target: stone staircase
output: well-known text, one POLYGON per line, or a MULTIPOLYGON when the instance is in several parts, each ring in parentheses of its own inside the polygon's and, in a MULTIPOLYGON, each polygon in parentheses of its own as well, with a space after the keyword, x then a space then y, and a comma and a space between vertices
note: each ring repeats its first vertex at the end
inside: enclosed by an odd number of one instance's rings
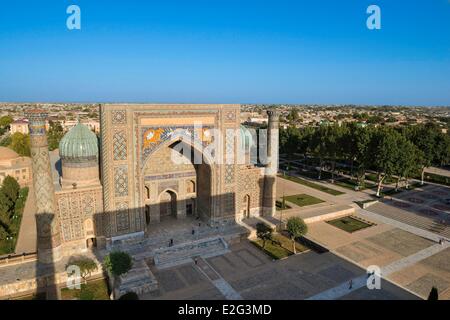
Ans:
POLYGON ((223 254, 229 252, 227 242, 221 237, 216 237, 212 238, 208 238, 186 243, 181 244, 166 248, 155 250, 154 257, 154 263, 157 268, 160 269, 166 268, 182 264, 192 262, 194 257, 199 257, 206 258, 223 254))
POLYGON ((115 284, 114 289, 114 297, 117 299, 123 295, 129 292, 134 292, 139 295, 151 292, 158 289, 158 282, 153 274, 144 260, 134 261, 132 269, 125 274, 120 276, 115 284))
POLYGON ((247 232, 242 227, 242 226, 236 225, 217 228, 213 228, 209 227, 196 231, 195 235, 192 236, 191 229, 163 234, 139 239, 131 239, 116 241, 112 246, 108 247, 108 251, 115 250, 125 251, 132 255, 136 259, 145 259, 152 258, 158 250, 163 250, 168 248, 169 240, 173 239, 175 246, 182 245, 190 243, 220 236, 224 239, 229 242, 242 237, 247 232))
MULTIPOLYGON (((412 213, 402 209, 396 208, 398 210, 383 210, 382 204, 373 205, 377 208, 374 212, 381 215, 394 220, 425 230, 435 233, 446 238, 450 239, 450 225, 446 225, 439 223, 434 220, 437 218, 427 216, 422 213, 418 212, 412 213)), ((450 221, 450 219, 444 215, 440 215, 440 218, 450 221)), ((389 205, 389 202, 384 205, 389 205)), ((368 210, 371 211, 372 207, 368 210)))

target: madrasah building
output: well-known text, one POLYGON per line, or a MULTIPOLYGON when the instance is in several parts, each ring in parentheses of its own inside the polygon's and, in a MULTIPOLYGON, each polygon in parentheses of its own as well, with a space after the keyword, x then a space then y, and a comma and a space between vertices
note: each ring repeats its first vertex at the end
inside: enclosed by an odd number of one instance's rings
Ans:
POLYGON ((33 178, 33 188, 35 193, 38 260, 43 263, 52 263, 66 257, 85 252, 93 248, 110 249, 116 244, 153 241, 167 233, 172 238, 178 234, 192 232, 180 229, 199 224, 219 232, 232 228, 245 218, 257 216, 272 216, 275 211, 276 176, 278 163, 278 118, 275 111, 269 111, 267 134, 256 136, 240 125, 240 105, 129 105, 107 104, 100 108, 101 123, 100 138, 80 122, 68 132, 60 142, 59 159, 54 159, 49 155, 45 124, 47 115, 44 111, 36 110, 28 112, 33 178), (264 146, 268 160, 263 164, 251 160, 252 150, 259 150, 258 146, 264 146), (173 154, 179 150, 190 150, 180 155, 185 161, 173 161, 173 154), (227 154, 226 161, 217 161, 217 154, 227 154), (243 158, 238 150, 244 150, 243 158))

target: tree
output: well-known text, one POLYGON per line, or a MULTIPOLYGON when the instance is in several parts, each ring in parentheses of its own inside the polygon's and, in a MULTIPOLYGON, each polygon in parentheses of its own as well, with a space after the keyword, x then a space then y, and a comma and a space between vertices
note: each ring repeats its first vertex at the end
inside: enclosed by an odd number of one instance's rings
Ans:
POLYGON ((371 160, 371 156, 369 150, 370 146, 370 142, 372 138, 374 131, 371 127, 367 127, 357 126, 353 133, 355 137, 354 146, 354 158, 357 163, 357 178, 359 186, 363 186, 365 181, 365 175, 366 169, 370 166, 371 160))
POLYGON ((55 121, 49 121, 49 129, 47 134, 48 140, 49 150, 52 151, 58 148, 60 142, 64 135, 64 131, 62 126, 59 121, 53 122, 55 121))
POLYGON ((296 238, 300 237, 306 234, 308 230, 308 228, 306 224, 301 218, 297 217, 292 217, 288 219, 286 227, 290 237, 291 237, 292 242, 293 246, 293 251, 295 255, 296 253, 296 249, 295 242, 296 238))
POLYGON ((29 135, 25 135, 19 132, 15 132, 11 137, 11 141, 10 148, 12 149, 20 155, 23 156, 30 156, 31 152, 30 151, 30 139, 29 135))
POLYGON ((10 146, 11 142, 12 142, 11 137, 12 136, 8 135, 4 137, 0 140, 0 146, 5 147, 6 147, 10 146))
POLYGON ((434 161, 436 165, 442 166, 448 163, 450 159, 450 136, 441 132, 440 132, 436 135, 435 146, 435 150, 434 161))
POLYGON ((105 257, 104 264, 105 268, 113 275, 117 277, 127 272, 131 269, 132 265, 132 259, 130 255, 128 253, 120 251, 114 251, 109 254, 105 257))
POLYGON ((428 299, 429 300, 438 300, 438 290, 437 288, 433 286, 429 294, 428 299))
POLYGON ((273 229, 268 225, 266 223, 260 222, 256 224, 256 231, 257 237, 263 241, 263 248, 265 248, 266 242, 267 240, 271 240, 272 238, 273 229))
POLYGON ((322 171, 324 166, 325 159, 328 154, 327 146, 328 147, 326 136, 327 136, 328 125, 321 125, 315 130, 311 137, 310 142, 310 149, 313 155, 319 159, 319 170, 318 179, 320 180, 322 175, 322 171))
POLYGON ((8 225, 9 227, 10 221, 10 216, 11 216, 10 212, 11 209, 14 205, 7 196, 3 193, 1 189, 0 190, 0 225, 4 225, 3 226, 6 230, 8 225))
POLYGON ((294 154, 297 150, 300 139, 300 130, 294 127, 290 126, 286 129, 281 129, 280 132, 280 149, 281 153, 283 153, 287 154, 288 158, 292 158, 294 154))
POLYGON ((1 189, 2 191, 5 195, 11 202, 15 204, 19 195, 20 187, 20 186, 16 179, 10 176, 7 176, 3 181, 1 189))
POLYGON ((337 158, 342 158, 344 154, 344 139, 346 136, 346 126, 341 126, 337 124, 332 125, 328 127, 327 134, 325 138, 325 143, 327 147, 327 156, 331 159, 332 163, 332 175, 331 180, 334 184, 334 177, 336 165, 337 158))
POLYGON ((291 110, 287 116, 286 119, 291 122, 297 122, 299 118, 298 111, 294 109, 291 109, 291 110))
POLYGON ((380 197, 381 187, 383 182, 386 177, 391 176, 395 172, 396 162, 398 158, 398 150, 397 145, 400 134, 392 129, 383 127, 375 131, 371 138, 369 149, 369 152, 372 159, 372 163, 377 172, 377 191, 376 195, 380 197))
POLYGON ((9 126, 14 120, 11 116, 7 115, 0 117, 0 127, 3 127, 4 128, 9 126))
POLYGON ((397 191, 402 178, 405 178, 406 188, 408 188, 408 178, 420 170, 420 162, 422 161, 423 153, 420 149, 419 151, 416 146, 405 138, 404 136, 400 136, 397 143, 397 158, 395 162, 395 167, 394 171, 397 176, 397 178, 395 190, 397 191))
POLYGON ((407 139, 411 141, 417 148, 423 152, 423 156, 420 163, 421 169, 421 184, 424 185, 424 179, 425 169, 431 165, 435 157, 436 151, 436 141, 437 131, 435 127, 431 126, 421 125, 416 126, 409 126, 404 129, 403 132, 407 139))
POLYGON ((6 240, 6 239, 9 235, 10 234, 6 228, 4 226, 0 220, 0 240, 6 240))
POLYGON ((85 284, 87 284, 87 279, 91 276, 92 272, 96 271, 99 268, 93 259, 86 257, 71 257, 66 267, 66 270, 68 266, 73 265, 77 266, 80 270, 80 275, 83 279, 85 284))

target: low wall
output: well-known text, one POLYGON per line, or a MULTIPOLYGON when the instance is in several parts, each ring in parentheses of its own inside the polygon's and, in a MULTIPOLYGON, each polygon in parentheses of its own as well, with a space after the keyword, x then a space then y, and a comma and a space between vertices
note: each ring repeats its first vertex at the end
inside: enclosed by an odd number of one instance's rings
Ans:
MULTIPOLYGON (((26 253, 24 254, 15 254, 5 255, 0 257, 0 268, 4 266, 9 266, 13 265, 18 264, 35 261, 37 260, 37 254, 35 253, 26 253)), ((0 271, 1 273, 1 268, 0 271)))
POLYGON ((336 219, 343 216, 351 215, 355 213, 355 208, 351 207, 351 208, 346 209, 326 214, 310 217, 304 219, 304 222, 308 224, 321 221, 325 221, 329 220, 336 219))
MULTIPOLYGON (((65 287, 67 282, 68 276, 66 271, 62 272, 56 273, 55 274, 45 275, 34 278, 18 281, 13 282, 6 284, 0 285, 0 299, 3 300, 19 297, 38 292, 46 291, 47 287, 58 286, 65 287)), ((101 266, 99 266, 97 271, 96 271, 91 274, 91 278, 94 278, 103 276, 103 270, 101 266)), ((1 273, 1 267, 0 270, 1 273)))

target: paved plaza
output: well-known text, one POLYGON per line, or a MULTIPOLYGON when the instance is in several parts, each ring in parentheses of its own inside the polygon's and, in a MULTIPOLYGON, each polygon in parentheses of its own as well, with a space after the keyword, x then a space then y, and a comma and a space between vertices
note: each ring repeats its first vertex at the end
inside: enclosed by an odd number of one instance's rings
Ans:
MULTIPOLYGON (((433 233, 419 229, 415 234, 416 228, 392 219, 392 224, 383 223, 384 217, 376 214, 360 217, 371 220, 376 225, 353 233, 346 232, 324 222, 310 223, 308 237, 323 245, 339 256, 364 268, 374 265, 379 266, 382 270, 382 274, 395 284, 413 292, 422 298, 426 298, 433 286, 438 286, 440 299, 450 299, 450 252, 449 243, 440 244, 436 241, 440 238, 433 233), (382 219, 377 220, 377 216, 382 219)), ((360 213, 365 212, 360 209, 360 213)))
POLYGON ((440 235, 444 237, 450 238, 450 188, 436 185, 427 185, 422 188, 418 188, 407 192, 402 192, 389 199, 369 207, 368 210, 387 217, 393 219, 421 228, 440 235))
POLYGON ((151 267, 160 285, 160 289, 156 292, 142 296, 143 299, 193 299, 197 300, 214 299, 225 299, 231 290, 235 295, 231 298, 254 299, 270 299, 289 300, 306 299, 340 285, 346 286, 346 290, 340 299, 373 299, 383 297, 387 299, 417 299, 416 296, 386 281, 382 281, 382 288, 378 294, 366 288, 349 290, 348 285, 349 280, 358 277, 366 277, 366 271, 330 252, 321 254, 311 251, 290 257, 283 260, 273 261, 247 241, 242 241, 241 243, 231 246, 231 251, 225 255, 209 258, 203 261, 216 275, 208 275, 203 272, 199 262, 187 264, 168 269, 158 270, 152 266, 151 267), (221 282, 232 288, 224 289, 214 281, 213 277, 219 277, 221 282))

